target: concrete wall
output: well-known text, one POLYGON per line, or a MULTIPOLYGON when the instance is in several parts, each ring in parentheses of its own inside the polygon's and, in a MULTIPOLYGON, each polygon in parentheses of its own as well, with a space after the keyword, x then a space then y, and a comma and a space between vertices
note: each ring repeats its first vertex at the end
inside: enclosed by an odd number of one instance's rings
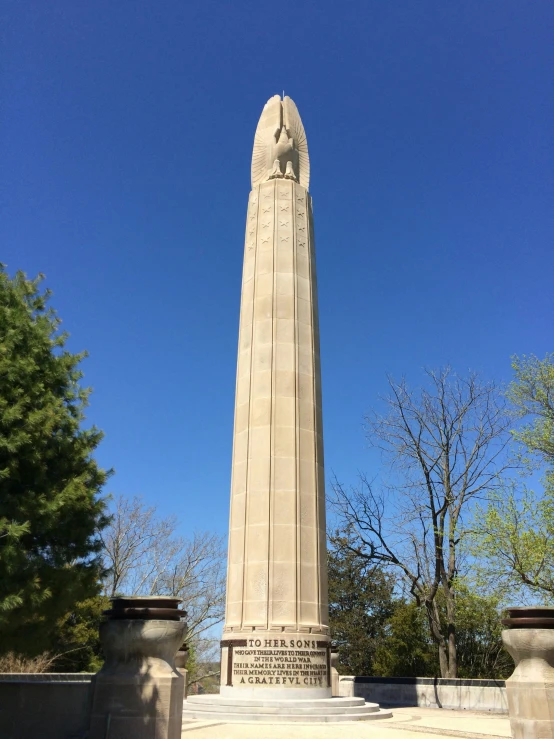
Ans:
POLYGON ((508 712, 505 684, 503 680, 481 680, 426 678, 393 678, 341 676, 339 686, 340 695, 362 697, 367 701, 377 703, 384 707, 419 706, 464 710, 489 711, 502 714, 508 712))
POLYGON ((92 682, 93 674, 73 674, 51 673, 37 674, 15 673, 0 673, 0 739, 84 739, 88 728, 92 695, 92 682))

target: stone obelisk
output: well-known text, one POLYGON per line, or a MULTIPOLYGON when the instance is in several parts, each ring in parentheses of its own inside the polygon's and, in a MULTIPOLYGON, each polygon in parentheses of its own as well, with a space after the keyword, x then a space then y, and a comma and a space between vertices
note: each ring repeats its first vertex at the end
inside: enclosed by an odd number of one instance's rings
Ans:
POLYGON ((221 694, 285 695, 306 698, 331 696, 326 565, 326 539, 320 360, 314 237, 311 198, 308 191, 310 168, 306 136, 296 105, 289 97, 274 96, 266 103, 256 130, 252 160, 252 188, 248 204, 241 300, 233 450, 226 616, 223 636, 221 694))
POLYGON ((244 723, 248 721, 295 722, 370 720, 392 715, 360 697, 331 697, 330 639, 328 621, 324 479, 319 339, 312 206, 308 191, 310 168, 305 131, 295 104, 289 97, 274 96, 266 103, 256 130, 252 160, 252 188, 248 204, 241 300, 232 473, 226 615, 221 646, 221 694, 189 696, 184 706, 184 718, 244 723))

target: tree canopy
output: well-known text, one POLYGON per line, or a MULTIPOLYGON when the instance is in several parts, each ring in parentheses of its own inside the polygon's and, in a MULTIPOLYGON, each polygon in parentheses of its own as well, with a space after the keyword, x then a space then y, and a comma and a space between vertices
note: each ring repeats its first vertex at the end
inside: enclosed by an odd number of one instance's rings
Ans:
POLYGON ((473 535, 473 553, 487 564, 481 568, 480 581, 487 584, 494 582, 495 586, 520 597, 540 598, 550 604, 554 595, 554 354, 547 354, 542 361, 534 356, 512 357, 514 379, 509 387, 507 395, 512 404, 514 416, 524 422, 511 433, 521 448, 520 456, 531 467, 542 471, 543 492, 537 492, 519 481, 513 481, 491 496, 487 506, 480 508, 475 519, 473 535))
POLYGON ((393 599, 394 580, 380 567, 374 565, 345 547, 343 534, 337 533, 330 540, 331 546, 328 553, 329 615, 332 638, 339 648, 339 665, 341 673, 352 675, 375 675, 373 664, 376 652, 385 635, 385 624, 394 611, 393 599))
POLYGON ((544 484, 547 495, 554 496, 554 353, 550 353, 542 360, 533 355, 520 357, 516 355, 511 359, 515 377, 509 387, 507 395, 517 413, 527 423, 512 432, 514 437, 528 453, 529 457, 545 468, 544 484))
POLYGON ((340 522, 351 538, 344 546, 363 558, 395 570, 404 580, 417 605, 424 608, 432 638, 437 645, 441 677, 456 677, 458 669, 456 637, 456 583, 461 571, 461 543, 464 535, 462 521, 476 500, 497 490, 502 483, 502 474, 508 465, 503 455, 508 441, 509 419, 506 415, 502 396, 495 384, 481 381, 475 373, 462 378, 448 369, 427 372, 427 386, 411 390, 404 380, 397 382, 390 378, 386 414, 372 412, 367 418, 368 439, 371 445, 381 451, 391 473, 389 485, 375 485, 362 475, 359 487, 347 489, 337 481, 334 486, 333 505, 340 522))
POLYGON ((25 654, 37 654, 51 646, 53 625, 78 602, 96 596, 102 571, 99 531, 106 525, 105 505, 100 494, 109 473, 99 467, 92 455, 103 437, 96 427, 85 428, 83 424, 90 390, 81 386, 82 373, 79 366, 86 353, 73 354, 65 348, 68 335, 60 330, 60 320, 48 303, 50 292, 40 290, 42 275, 31 281, 20 271, 11 279, 4 268, 0 266, 0 653, 12 650, 25 654))

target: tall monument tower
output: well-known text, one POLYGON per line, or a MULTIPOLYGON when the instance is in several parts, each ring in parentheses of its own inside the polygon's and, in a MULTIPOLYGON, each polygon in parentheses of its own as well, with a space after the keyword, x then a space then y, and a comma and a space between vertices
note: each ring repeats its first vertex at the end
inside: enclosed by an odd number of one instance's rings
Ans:
POLYGON ((329 642, 326 566, 326 540, 320 361, 314 241, 311 198, 308 192, 310 168, 306 135, 295 103, 288 97, 274 96, 266 103, 257 126, 252 157, 252 188, 248 204, 240 318, 233 454, 226 615, 223 639, 222 693, 249 691, 319 697, 330 697, 329 642), (305 652, 312 656, 303 663, 305 652))
POLYGON ((311 198, 308 192, 310 168, 306 136, 297 108, 289 97, 274 96, 266 103, 257 126, 252 159, 252 188, 248 203, 241 300, 233 452, 226 613, 221 649, 221 695, 190 696, 185 704, 185 718, 241 722, 252 720, 313 722, 384 718, 392 714, 359 698, 331 698, 330 641, 328 619, 325 510, 320 363, 315 256, 311 198))

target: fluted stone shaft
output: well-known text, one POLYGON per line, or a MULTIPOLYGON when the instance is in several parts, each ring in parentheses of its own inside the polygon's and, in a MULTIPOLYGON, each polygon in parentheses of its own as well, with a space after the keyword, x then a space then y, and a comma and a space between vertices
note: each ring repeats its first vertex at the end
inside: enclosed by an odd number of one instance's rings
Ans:
POLYGON ((311 198, 306 188, 293 178, 278 177, 255 184, 249 197, 243 271, 235 411, 226 616, 223 641, 240 637, 269 637, 313 635, 322 649, 329 639, 326 564, 326 541, 320 359, 315 260, 311 198))
POLYGON ((281 628, 326 633, 328 628, 325 547, 325 514, 319 341, 314 251, 310 196, 304 188, 292 181, 272 180, 258 186, 249 199, 240 320, 233 457, 226 629, 281 628))

